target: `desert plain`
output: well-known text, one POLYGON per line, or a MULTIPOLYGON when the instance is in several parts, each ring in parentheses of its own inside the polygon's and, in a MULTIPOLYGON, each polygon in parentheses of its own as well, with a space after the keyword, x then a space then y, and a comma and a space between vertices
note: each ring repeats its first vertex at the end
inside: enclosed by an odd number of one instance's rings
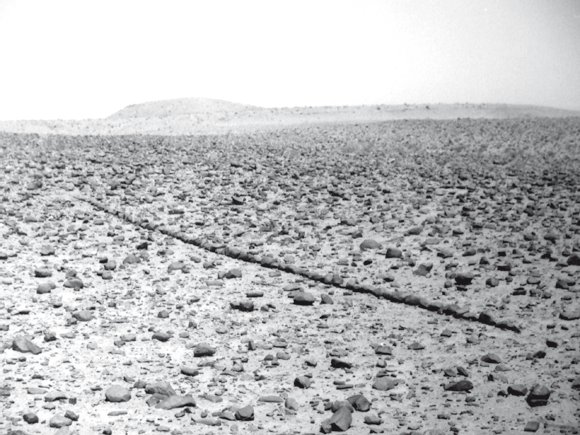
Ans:
POLYGON ((0 434, 306 434, 338 432, 352 434, 578 434, 580 412, 580 114, 552 109, 490 105, 383 106, 266 109, 198 98, 131 106, 104 120, 1 122, 0 130, 0 434))

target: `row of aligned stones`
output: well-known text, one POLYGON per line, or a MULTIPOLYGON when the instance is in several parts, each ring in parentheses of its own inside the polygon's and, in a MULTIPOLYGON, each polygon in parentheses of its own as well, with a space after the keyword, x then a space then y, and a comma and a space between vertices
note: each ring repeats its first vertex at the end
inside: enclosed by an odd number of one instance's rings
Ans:
POLYGON ((251 263, 297 275, 332 286, 360 293, 365 293, 397 303, 403 303, 407 305, 414 306, 441 314, 478 322, 503 329, 520 333, 520 328, 510 320, 498 319, 486 310, 477 315, 471 312, 466 312, 456 305, 450 305, 435 301, 430 301, 423 297, 418 296, 410 292, 390 291, 386 289, 369 285, 360 285, 352 281, 345 281, 339 276, 335 274, 323 274, 301 268, 295 265, 282 264, 276 259, 270 256, 260 258, 241 249, 224 245, 219 245, 200 237, 195 237, 180 231, 175 231, 158 224, 142 219, 106 205, 93 199, 78 198, 107 213, 114 215, 142 228, 152 231, 158 231, 163 234, 180 240, 185 243, 192 244, 210 252, 251 263))

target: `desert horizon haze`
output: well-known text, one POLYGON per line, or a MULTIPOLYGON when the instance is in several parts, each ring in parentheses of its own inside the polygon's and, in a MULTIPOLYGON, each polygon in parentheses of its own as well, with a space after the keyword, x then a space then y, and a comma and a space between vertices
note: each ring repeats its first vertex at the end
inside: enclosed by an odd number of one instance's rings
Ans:
POLYGON ((203 2, 168 1, 78 2, 73 1, 1 0, 0 5, 0 120, 104 118, 131 104, 188 97, 206 97, 269 108, 276 107, 473 103, 531 105, 580 110, 580 2, 571 0, 500 0, 364 1, 323 1, 309 2, 225 1, 203 2))

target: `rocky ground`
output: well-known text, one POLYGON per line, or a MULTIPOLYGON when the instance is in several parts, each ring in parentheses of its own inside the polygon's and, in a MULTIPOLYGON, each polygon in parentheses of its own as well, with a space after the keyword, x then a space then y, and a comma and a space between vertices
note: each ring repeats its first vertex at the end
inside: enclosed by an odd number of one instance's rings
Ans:
POLYGON ((409 121, 271 130, 249 134, 165 137, 145 136, 48 136, 3 134, 0 138, 1 191, 0 244, 0 434, 143 433, 202 434, 219 433, 296 434, 342 431, 349 433, 445 434, 578 433, 580 394, 580 153, 580 118, 560 120, 452 121, 409 121))

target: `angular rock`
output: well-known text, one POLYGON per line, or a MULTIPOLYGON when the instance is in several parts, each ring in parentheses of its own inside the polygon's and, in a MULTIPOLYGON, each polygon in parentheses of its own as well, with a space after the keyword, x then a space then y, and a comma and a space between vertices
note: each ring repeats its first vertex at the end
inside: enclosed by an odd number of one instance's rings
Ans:
POLYGON ((528 392, 528 388, 523 385, 519 384, 516 384, 509 386, 507 391, 509 395, 520 396, 525 396, 528 392))
POLYGON ((157 394, 159 395, 168 396, 177 395, 177 394, 170 384, 169 382, 156 382, 158 383, 146 384, 145 389, 145 393, 153 395, 157 394))
POLYGON ((568 266, 580 266, 580 253, 575 253, 572 253, 568 258, 566 262, 568 266))
POLYGON ((423 263, 419 265, 417 269, 412 273, 417 276, 422 276, 424 277, 428 275, 431 271, 433 267, 433 263, 429 262, 430 263, 423 263))
POLYGON ((455 277, 456 284, 461 285, 470 285, 475 276, 473 272, 460 272, 462 273, 458 273, 455 277))
POLYGON ((548 402, 551 392, 546 386, 542 385, 535 385, 530 392, 526 399, 527 403, 532 407, 540 406, 544 406, 548 404, 548 402))
POLYGON ((528 422, 527 422, 524 428, 524 432, 536 432, 539 430, 540 424, 539 422, 535 421, 530 421, 528 422))
POLYGON ((15 338, 12 343, 12 349, 15 351, 25 353, 31 353, 36 355, 41 353, 42 349, 38 346, 29 340, 25 337, 20 336, 15 338))
POLYGON ((331 361, 331 367, 336 368, 345 368, 349 369, 352 368, 352 364, 350 363, 336 358, 332 358, 331 361))
POLYGON ((35 424, 39 422, 39 417, 34 413, 30 412, 23 414, 23 419, 26 423, 31 424, 35 424))
POLYGON ((352 422, 352 415, 350 410, 345 407, 341 407, 328 419, 324 420, 321 425, 321 431, 325 433, 329 433, 333 431, 339 431, 344 432, 348 430, 351 426, 352 422))
POLYGON ((352 405, 355 410, 361 412, 365 412, 369 411, 371 406, 371 402, 363 395, 361 394, 357 394, 346 399, 352 405))
POLYGON ((392 247, 387 248, 387 249, 385 257, 388 258, 402 258, 402 252, 400 249, 392 247))

